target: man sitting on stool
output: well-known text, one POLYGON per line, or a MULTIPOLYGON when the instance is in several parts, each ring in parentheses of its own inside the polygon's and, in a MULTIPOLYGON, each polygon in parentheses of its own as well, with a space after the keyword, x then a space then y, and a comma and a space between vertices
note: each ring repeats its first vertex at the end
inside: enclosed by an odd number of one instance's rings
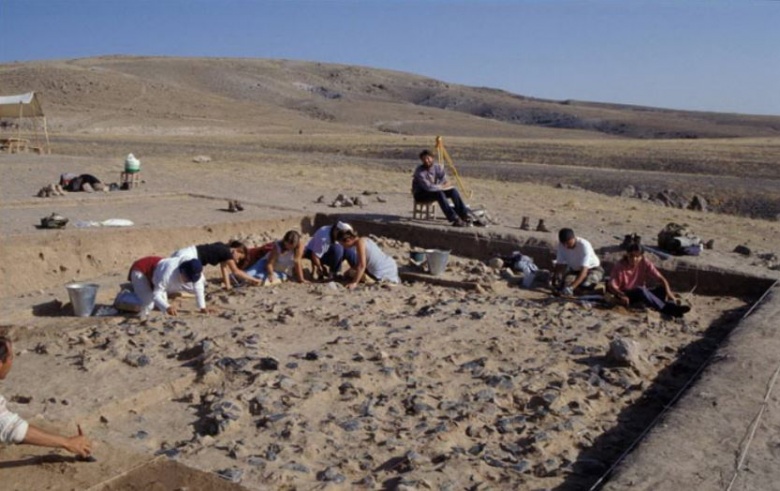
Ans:
POLYGON ((416 202, 426 202, 437 201, 444 214, 453 226, 460 227, 470 226, 472 221, 468 210, 457 189, 447 181, 446 175, 443 165, 434 162, 434 157, 429 150, 424 150, 418 155, 422 163, 415 171, 412 184, 412 192, 416 202), (449 201, 452 200, 452 206, 449 201))

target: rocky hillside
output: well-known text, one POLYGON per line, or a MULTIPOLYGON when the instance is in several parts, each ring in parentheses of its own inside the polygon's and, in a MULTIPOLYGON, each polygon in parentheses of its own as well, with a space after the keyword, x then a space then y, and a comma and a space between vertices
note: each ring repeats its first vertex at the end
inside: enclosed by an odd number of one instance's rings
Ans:
POLYGON ((654 139, 756 137, 780 135, 780 117, 678 111, 620 105, 534 99, 499 90, 451 84, 407 73, 360 67, 310 62, 256 59, 176 58, 127 57, 123 56, 0 65, 0 94, 39 91, 53 129, 60 132, 91 133, 140 133, 151 127, 166 134, 196 134, 207 131, 228 134, 246 134, 295 131, 349 133, 385 132, 414 135, 441 133, 455 136, 539 138, 631 138, 654 139))

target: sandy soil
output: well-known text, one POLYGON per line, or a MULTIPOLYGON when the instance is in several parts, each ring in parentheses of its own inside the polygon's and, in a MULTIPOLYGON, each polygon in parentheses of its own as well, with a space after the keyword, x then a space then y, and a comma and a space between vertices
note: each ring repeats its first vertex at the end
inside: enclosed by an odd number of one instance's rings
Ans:
MULTIPOLYGON (((74 462, 62 453, 22 447, 0 448, 4 485, 7 489, 84 488, 106 489, 190 487, 196 489, 234 481, 250 489, 368 488, 445 489, 581 488, 595 481, 705 360, 755 299, 683 293, 694 310, 684 321, 668 319, 651 312, 633 312, 550 298, 543 290, 522 290, 485 264, 491 251, 478 258, 453 257, 445 278, 482 285, 476 290, 440 287, 421 282, 367 286, 350 293, 335 285, 285 285, 224 291, 211 283, 208 301, 219 309, 219 315, 154 316, 145 324, 126 316, 71 318, 63 285, 72 280, 99 282, 98 304, 110 304, 133 258, 152 253, 165 254, 188 244, 243 236, 259 242, 305 224, 314 213, 358 212, 376 220, 405 221, 410 215, 409 181, 414 162, 403 173, 370 165, 329 167, 316 156, 261 155, 252 163, 223 160, 195 165, 190 155, 145 164, 141 189, 43 199, 30 196, 62 172, 74 170, 110 176, 120 165, 92 157, 0 156, 4 170, 2 221, 3 329, 16 339, 19 358, 1 390, 15 410, 32 419, 67 432, 79 421, 96 443, 96 463, 74 462), (642 357, 633 367, 616 366, 605 358, 609 342, 621 337, 639 344, 642 357), (77 228, 74 222, 126 217, 137 224, 129 230, 77 228), (37 220, 55 210, 73 221, 64 231, 34 230, 37 220), (365 197, 363 208, 337 209, 327 206, 340 193, 365 197), (248 210, 234 214, 224 211, 228 197, 243 200, 248 210), (167 464, 181 470, 181 477, 169 482, 167 464)), ((543 218, 551 230, 569 225, 601 249, 615 246, 615 236, 636 232, 650 240, 669 221, 687 222, 701 237, 715 239, 715 249, 688 261, 691 266, 723 268, 774 279, 780 233, 776 222, 664 208, 638 201, 522 183, 472 180, 476 203, 485 205, 500 223, 484 231, 464 230, 463 241, 479 233, 516 238, 519 243, 554 243, 554 233, 519 231, 520 217, 543 218), (739 244, 753 249, 749 258, 732 252, 739 244)), ((376 238, 406 269, 409 245, 386 236, 376 238)), ((428 230, 446 230, 442 222, 418 225, 428 230)), ((184 310, 193 310, 192 300, 182 299, 184 310)))

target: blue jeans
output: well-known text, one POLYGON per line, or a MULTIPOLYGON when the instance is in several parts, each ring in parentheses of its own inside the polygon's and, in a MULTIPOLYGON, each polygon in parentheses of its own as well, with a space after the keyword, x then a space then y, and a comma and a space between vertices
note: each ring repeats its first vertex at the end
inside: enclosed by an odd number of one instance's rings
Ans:
MULTIPOLYGON (((267 264, 268 260, 267 257, 264 257, 245 270, 247 274, 255 278, 262 280, 267 280, 267 264)), ((282 272, 274 272, 278 278, 282 280, 287 280, 287 274, 282 272)))
POLYGON ((661 299, 666 297, 665 289, 661 285, 651 290, 645 287, 641 287, 623 292, 629 299, 630 305, 645 305, 659 311, 663 309, 667 302, 661 299))
MULTIPOLYGON (((320 260, 322 264, 326 269, 326 274, 334 275, 338 273, 344 260, 346 260, 353 268, 357 263, 357 255, 354 247, 349 248, 345 248, 339 243, 332 243, 320 260)), ((310 260, 311 260, 313 253, 310 249, 305 249, 303 257, 310 260)))
POLYGON ((468 210, 459 193, 455 187, 444 191, 417 191, 414 195, 415 201, 424 202, 437 201, 448 221, 454 222, 459 218, 463 220, 468 220, 469 216, 468 210), (452 199, 452 205, 449 203, 452 199))

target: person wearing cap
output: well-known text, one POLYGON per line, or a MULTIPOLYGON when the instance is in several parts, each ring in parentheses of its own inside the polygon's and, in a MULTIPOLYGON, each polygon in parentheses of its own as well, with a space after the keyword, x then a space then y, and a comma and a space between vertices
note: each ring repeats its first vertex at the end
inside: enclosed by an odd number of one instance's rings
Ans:
MULTIPOLYGON (((412 193, 416 202, 427 202, 436 201, 450 223, 456 227, 466 227, 472 224, 468 208, 462 199, 457 189, 448 181, 444 167, 440 164, 434 162, 433 154, 429 150, 424 150, 418 155, 422 163, 415 170, 412 182, 412 193)), ((474 224, 484 226, 482 222, 475 220, 474 224)))
POLYGON ((400 283, 397 265, 393 258, 384 253, 374 241, 366 237, 361 237, 353 230, 339 230, 337 234, 337 240, 346 248, 354 248, 356 253, 356 262, 351 264, 352 268, 344 275, 351 279, 345 288, 352 289, 368 278, 378 281, 384 281, 392 283, 400 283))
POLYGON ((339 221, 335 224, 322 226, 314 233, 304 248, 303 257, 311 261, 313 277, 317 278, 326 279, 335 277, 340 271, 342 263, 345 259, 351 264, 357 263, 355 248, 344 248, 336 239, 337 232, 342 231, 353 230, 349 224, 339 221))
POLYGON ((202 244, 190 246, 176 251, 172 254, 172 257, 180 257, 190 259, 197 259, 204 265, 220 266, 224 288, 229 291, 232 287, 231 274, 236 279, 250 285, 259 285, 261 281, 244 272, 240 266, 244 261, 248 254, 248 249, 245 244, 239 241, 232 241, 228 244, 218 242, 207 244, 202 244))
POLYGON ((161 311, 173 316, 178 314, 177 308, 168 302, 168 293, 179 293, 183 291, 194 291, 197 305, 201 313, 212 313, 211 309, 207 308, 205 298, 205 281, 202 273, 203 267, 199 260, 179 257, 165 258, 154 256, 148 256, 134 262, 128 274, 128 280, 132 283, 136 296, 140 299, 141 309, 140 316, 146 317, 155 306, 161 311))
MULTIPOLYGON (((78 434, 68 437, 49 432, 30 424, 15 413, 7 409, 6 399, 0 394, 0 444, 26 444, 54 448, 61 448, 81 457, 87 457, 91 455, 92 449, 92 444, 82 431, 80 425, 77 425, 78 434)), ((13 344, 10 339, 0 335, 0 380, 4 380, 11 371, 14 360, 13 344)))
POLYGON ((681 317, 690 310, 689 306, 677 305, 677 300, 667 280, 658 270, 655 265, 644 257, 642 246, 637 243, 630 243, 626 248, 626 254, 613 268, 610 275, 610 280, 607 284, 607 290, 614 295, 619 303, 627 307, 632 306, 644 305, 674 317, 681 317))
POLYGON ((557 248, 556 263, 553 278, 553 287, 563 295, 573 295, 578 288, 591 289, 604 279, 604 271, 596 254, 590 242, 585 239, 576 236, 573 230, 569 228, 564 228, 559 231, 559 243, 557 248))

